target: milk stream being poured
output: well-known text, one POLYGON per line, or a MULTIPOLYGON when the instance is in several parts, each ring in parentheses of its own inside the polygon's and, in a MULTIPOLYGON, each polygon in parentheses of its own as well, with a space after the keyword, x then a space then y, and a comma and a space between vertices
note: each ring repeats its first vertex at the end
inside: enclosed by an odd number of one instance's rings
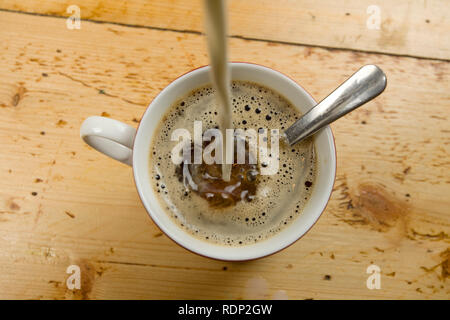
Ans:
POLYGON ((227 152, 227 144, 234 143, 234 139, 227 139, 226 133, 226 129, 232 129, 232 114, 230 96, 230 73, 228 64, 227 53, 226 27, 225 6, 223 0, 204 0, 204 4, 206 20, 206 25, 207 43, 209 51, 210 64, 212 70, 211 74, 213 86, 216 90, 216 97, 223 111, 220 117, 220 129, 222 133, 223 140, 222 149, 222 179, 226 181, 230 181, 231 169, 230 152, 227 152))

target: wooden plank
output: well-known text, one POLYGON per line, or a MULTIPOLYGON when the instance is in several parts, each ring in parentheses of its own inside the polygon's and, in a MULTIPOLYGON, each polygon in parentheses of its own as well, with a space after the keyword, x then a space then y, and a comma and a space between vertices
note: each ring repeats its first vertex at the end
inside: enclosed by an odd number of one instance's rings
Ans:
POLYGON ((235 39, 231 40, 231 59, 254 62, 274 68, 294 78, 318 99, 322 98, 363 64, 376 63, 388 74, 388 87, 382 96, 332 125, 335 134, 338 154, 338 175, 333 195, 326 211, 317 224, 303 239, 284 251, 265 259, 243 263, 226 263, 199 257, 177 246, 161 233, 148 217, 137 196, 130 168, 107 158, 87 147, 79 137, 79 126, 86 116, 103 114, 136 126, 149 101, 171 81, 184 72, 207 63, 204 39, 201 35, 85 22, 80 30, 67 30, 64 19, 0 12, 0 65, 4 75, 0 80, 0 138, 2 148, 0 165, 0 298, 43 299, 188 298, 268 298, 287 297, 291 299, 322 298, 403 298, 448 299, 450 294, 448 280, 450 217, 448 196, 450 189, 450 136, 448 115, 450 103, 450 63, 444 62, 235 39), (81 291, 71 291, 65 286, 67 266, 78 264, 84 276, 81 291), (381 267, 382 290, 366 289, 366 268, 373 263, 381 267))
MULTIPOLYGON (((229 2, 230 22, 230 34, 234 36, 336 48, 343 48, 440 59, 450 59, 450 39, 445 31, 450 29, 450 20, 446 17, 450 9, 450 2, 446 0, 418 1, 402 0, 392 1, 380 0, 375 3, 371 0, 348 0, 343 3, 330 0, 315 1, 311 0, 287 0, 273 1, 269 0, 247 1, 234 0, 229 2), (380 24, 374 23, 379 12, 380 24)), ((135 25, 199 32, 203 32, 203 22, 201 0, 184 1, 180 0, 171 1, 159 0, 149 1, 139 0, 125 1, 103 0, 78 0, 77 4, 81 10, 81 18, 99 21, 107 21, 135 25)), ((0 8, 28 12, 68 17, 67 8, 75 3, 69 0, 52 0, 42 1, 24 0, 19 2, 12 0, 3 0, 0 4, 0 8)))

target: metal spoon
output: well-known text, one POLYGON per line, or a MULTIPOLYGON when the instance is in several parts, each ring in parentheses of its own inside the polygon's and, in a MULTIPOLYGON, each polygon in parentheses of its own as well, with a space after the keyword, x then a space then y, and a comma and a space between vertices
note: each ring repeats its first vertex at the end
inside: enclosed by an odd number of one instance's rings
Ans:
POLYGON ((378 67, 374 65, 366 65, 355 73, 328 96, 311 109, 285 131, 286 138, 289 144, 292 145, 312 135, 322 128, 327 125, 376 97, 384 91, 387 81, 384 72, 378 67))

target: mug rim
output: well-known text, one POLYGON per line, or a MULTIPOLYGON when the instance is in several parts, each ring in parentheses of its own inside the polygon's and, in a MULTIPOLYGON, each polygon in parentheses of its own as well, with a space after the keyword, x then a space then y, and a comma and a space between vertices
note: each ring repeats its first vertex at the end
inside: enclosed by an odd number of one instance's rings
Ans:
MULTIPOLYGON (((329 130, 331 137, 331 145, 334 152, 334 165, 332 170, 334 174, 329 194, 324 206, 320 213, 315 217, 314 221, 303 233, 296 237, 297 238, 286 245, 282 245, 276 250, 266 254, 246 259, 229 259, 214 257, 189 248, 184 243, 174 239, 169 232, 164 231, 164 230, 153 217, 151 211, 147 206, 138 184, 137 170, 135 164, 135 154, 134 150, 135 146, 136 138, 138 136, 142 121, 151 110, 150 110, 153 103, 164 93, 166 89, 172 85, 178 80, 192 73, 197 70, 209 68, 209 65, 203 65, 192 69, 182 74, 175 78, 161 90, 158 93, 150 102, 146 108, 136 129, 136 133, 133 142, 132 162, 133 178, 138 195, 149 217, 157 228, 172 241, 184 249, 197 255, 211 259, 221 261, 249 261, 256 260, 273 255, 291 246, 306 235, 318 221, 328 206, 332 193, 336 179, 337 163, 337 154, 334 133, 329 125, 323 128, 329 130)), ((318 103, 306 89, 291 77, 279 71, 267 66, 255 63, 238 61, 230 61, 229 65, 246 65, 260 67, 276 73, 288 79, 302 90, 302 93, 316 103, 318 103)))

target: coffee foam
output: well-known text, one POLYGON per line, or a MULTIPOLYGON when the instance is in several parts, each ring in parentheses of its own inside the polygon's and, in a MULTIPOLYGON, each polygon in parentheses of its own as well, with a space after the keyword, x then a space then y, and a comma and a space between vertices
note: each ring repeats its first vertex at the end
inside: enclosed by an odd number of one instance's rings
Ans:
MULTIPOLYGON (((225 208, 212 208, 207 201, 196 194, 186 189, 175 173, 176 166, 171 160, 171 150, 179 142, 170 140, 173 129, 182 128, 188 129, 193 137, 193 121, 203 121, 203 130, 219 127, 221 110, 214 97, 214 90, 209 85, 193 91, 176 102, 167 112, 153 138, 149 166, 152 185, 156 192, 163 207, 176 224, 187 232, 204 240, 224 245, 244 245, 266 239, 283 229, 299 216, 312 191, 317 168, 313 138, 307 139, 291 147, 280 140, 279 149, 280 166, 277 175, 260 176, 256 196, 251 202, 239 201, 236 205, 225 208)), ((261 85, 248 82, 232 81, 231 92, 234 128, 249 129, 279 129, 283 131, 301 116, 299 112, 281 95, 261 85)))

